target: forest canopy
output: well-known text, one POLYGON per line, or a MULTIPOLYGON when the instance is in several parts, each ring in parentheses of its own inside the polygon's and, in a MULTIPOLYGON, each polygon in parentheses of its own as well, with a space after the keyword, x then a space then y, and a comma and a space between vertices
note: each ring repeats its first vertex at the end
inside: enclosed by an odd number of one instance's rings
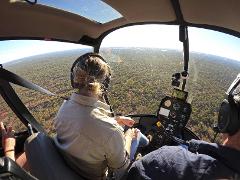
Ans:
MULTIPOLYGON (((113 74, 110 86, 109 93, 110 102, 115 113, 128 114, 156 114, 160 102, 163 97, 171 94, 171 75, 177 72, 181 72, 183 68, 182 55, 181 51, 167 49, 147 48, 104 48, 101 53, 113 69, 113 74)), ((189 71, 190 77, 188 82, 187 91, 189 91, 189 101, 192 105, 192 114, 187 126, 197 134, 201 138, 205 140, 211 140, 213 133, 211 128, 216 120, 218 107, 224 98, 224 94, 228 87, 239 72, 240 68, 240 63, 229 59, 211 55, 196 53, 190 53, 190 64, 189 71)), ((26 58, 6 64, 5 68, 59 95, 68 97, 73 91, 70 85, 69 71, 74 60, 82 54, 89 51, 87 48, 83 50, 73 50, 53 53, 26 58)), ((62 102, 60 98, 43 94, 17 86, 13 86, 23 102, 34 116, 44 127, 50 134, 54 134, 53 120, 62 102)), ((22 125, 2 99, 0 100, 0 114, 2 119, 13 122, 16 130, 18 131, 22 129, 22 125)))

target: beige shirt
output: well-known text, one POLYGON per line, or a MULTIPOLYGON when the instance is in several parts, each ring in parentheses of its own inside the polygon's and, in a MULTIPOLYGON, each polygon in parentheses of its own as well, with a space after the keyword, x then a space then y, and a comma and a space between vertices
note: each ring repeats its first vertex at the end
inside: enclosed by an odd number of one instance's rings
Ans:
POLYGON ((70 98, 70 100, 64 102, 57 115, 54 122, 57 133, 57 137, 55 139, 55 144, 59 147, 68 163, 73 168, 83 176, 89 179, 101 179, 105 174, 107 166, 112 169, 122 172, 126 170, 129 161, 126 155, 125 146, 125 141, 122 127, 118 124, 114 118, 109 117, 110 109, 108 105, 100 101, 96 98, 84 96, 74 93, 70 98))

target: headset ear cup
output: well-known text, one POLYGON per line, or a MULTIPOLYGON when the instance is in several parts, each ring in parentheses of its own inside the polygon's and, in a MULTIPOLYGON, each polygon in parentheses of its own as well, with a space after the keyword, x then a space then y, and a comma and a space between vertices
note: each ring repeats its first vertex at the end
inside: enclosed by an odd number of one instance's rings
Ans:
POLYGON ((235 106, 228 102, 225 98, 220 107, 218 118, 218 131, 221 133, 227 133, 231 135, 232 135, 236 132, 237 132, 240 127, 239 114, 238 110, 235 106))
POLYGON ((217 123, 218 131, 221 133, 227 133, 231 119, 231 114, 230 112, 231 110, 229 102, 225 99, 224 99, 220 106, 220 108, 218 116, 218 125, 217 123))
POLYGON ((231 135, 235 134, 238 130, 240 128, 239 113, 237 107, 235 105, 231 105, 230 103, 231 108, 230 115, 230 122, 228 126, 227 132, 231 135))
POLYGON ((232 135, 236 133, 240 127, 239 112, 239 111, 238 107, 233 98, 235 98, 231 95, 228 95, 228 99, 231 111, 230 110, 231 119, 230 119, 231 121, 229 125, 228 131, 230 135, 232 135))

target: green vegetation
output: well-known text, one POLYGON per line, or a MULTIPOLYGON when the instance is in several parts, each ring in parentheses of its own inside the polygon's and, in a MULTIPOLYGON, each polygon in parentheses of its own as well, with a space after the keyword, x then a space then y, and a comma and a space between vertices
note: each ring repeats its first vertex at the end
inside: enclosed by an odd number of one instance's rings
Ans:
MULTIPOLYGON (((134 114, 138 113, 145 114, 155 114, 158 108, 159 103, 164 96, 171 93, 171 77, 173 73, 181 72, 183 68, 182 56, 182 52, 173 50, 150 49, 144 48, 121 48, 109 49, 103 49, 101 53, 109 63, 113 70, 113 75, 111 85, 109 92, 110 101, 115 113, 130 114, 134 114)), ((188 86, 189 96, 189 101, 191 101, 193 110, 191 118, 187 126, 194 131, 199 137, 205 140, 211 140, 213 133, 211 128, 217 117, 215 113, 224 97, 224 93, 232 81, 240 71, 240 63, 228 59, 210 55, 192 53, 190 56, 190 77, 188 86)), ((61 52, 26 58, 6 65, 6 68, 39 85, 49 90, 62 96, 68 96, 73 92, 70 85, 69 72, 71 65, 75 59, 88 50, 71 51, 61 52)), ((50 97, 46 95, 20 87, 14 86, 21 99, 37 119, 50 133, 54 133, 53 119, 63 100, 56 97, 50 97)), ((12 121, 17 131, 21 128, 19 122, 3 101, 1 99, 0 106, 1 118, 7 121, 12 121)))

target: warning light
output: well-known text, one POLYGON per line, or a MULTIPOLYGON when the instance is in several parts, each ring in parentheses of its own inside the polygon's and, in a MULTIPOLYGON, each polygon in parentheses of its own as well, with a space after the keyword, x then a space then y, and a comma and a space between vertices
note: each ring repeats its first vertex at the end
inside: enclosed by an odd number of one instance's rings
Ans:
POLYGON ((157 127, 161 127, 162 125, 160 121, 159 121, 156 123, 157 127))

